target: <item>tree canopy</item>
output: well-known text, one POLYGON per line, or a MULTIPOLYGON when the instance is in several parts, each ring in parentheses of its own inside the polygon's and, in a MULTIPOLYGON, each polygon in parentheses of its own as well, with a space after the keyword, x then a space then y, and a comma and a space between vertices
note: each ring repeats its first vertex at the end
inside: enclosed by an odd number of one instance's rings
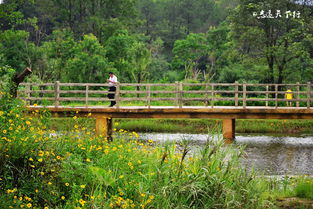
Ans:
POLYGON ((29 66, 33 69, 32 79, 48 82, 59 80, 65 82, 105 82, 109 71, 115 72, 121 82, 171 82, 190 79, 200 82, 219 82, 252 81, 258 83, 280 83, 313 81, 313 1, 267 0, 262 1, 250 0, 122 0, 114 1, 100 0, 4 0, 0 7, 0 63, 1 75, 8 74, 11 68, 18 72, 29 66))

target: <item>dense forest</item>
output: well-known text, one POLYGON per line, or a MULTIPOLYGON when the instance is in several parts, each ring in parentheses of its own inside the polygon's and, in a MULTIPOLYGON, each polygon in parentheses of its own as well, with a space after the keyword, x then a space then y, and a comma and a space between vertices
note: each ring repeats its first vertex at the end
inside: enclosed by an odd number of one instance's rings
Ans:
POLYGON ((3 0, 0 7, 0 77, 9 77, 29 66, 33 72, 27 81, 40 82, 58 81, 65 82, 106 82, 108 72, 113 71, 118 77, 120 82, 172 82, 184 80, 190 82, 229 82, 278 83, 313 82, 313 1, 303 0, 231 0, 85 0, 3 0))

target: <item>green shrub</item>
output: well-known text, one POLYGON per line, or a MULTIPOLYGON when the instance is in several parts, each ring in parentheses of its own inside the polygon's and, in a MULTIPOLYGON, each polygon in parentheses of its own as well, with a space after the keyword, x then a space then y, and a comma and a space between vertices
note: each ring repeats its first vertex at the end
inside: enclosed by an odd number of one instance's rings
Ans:
POLYGON ((304 198, 313 199, 313 180, 307 180, 299 183, 298 184, 295 189, 296 195, 298 197, 304 198))

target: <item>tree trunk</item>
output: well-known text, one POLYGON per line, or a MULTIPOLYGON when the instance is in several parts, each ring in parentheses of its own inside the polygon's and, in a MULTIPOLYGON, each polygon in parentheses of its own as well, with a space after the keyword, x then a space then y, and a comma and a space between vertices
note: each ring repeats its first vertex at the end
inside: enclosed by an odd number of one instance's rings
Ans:
POLYGON ((12 86, 10 88, 10 95, 12 95, 12 97, 16 98, 17 96, 17 91, 19 84, 23 82, 26 77, 27 76, 32 73, 32 71, 29 67, 25 68, 21 73, 15 75, 12 79, 12 86))

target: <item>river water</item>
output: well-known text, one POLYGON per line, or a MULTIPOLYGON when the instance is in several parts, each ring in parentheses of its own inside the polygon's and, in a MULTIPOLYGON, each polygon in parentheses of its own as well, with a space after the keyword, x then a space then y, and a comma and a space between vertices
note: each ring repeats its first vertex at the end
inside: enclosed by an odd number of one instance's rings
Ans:
MULTIPOLYGON (((234 143, 236 144, 245 146, 245 154, 242 160, 243 166, 252 167, 266 175, 313 175, 313 136, 301 135, 303 136, 268 136, 253 134, 255 135, 236 135, 236 139, 234 143)), ((192 147, 196 149, 204 145, 208 139, 208 135, 202 134, 183 134, 153 133, 142 133, 140 135, 142 139, 150 139, 161 142, 168 141, 179 141, 185 139, 192 141, 192 147)))

